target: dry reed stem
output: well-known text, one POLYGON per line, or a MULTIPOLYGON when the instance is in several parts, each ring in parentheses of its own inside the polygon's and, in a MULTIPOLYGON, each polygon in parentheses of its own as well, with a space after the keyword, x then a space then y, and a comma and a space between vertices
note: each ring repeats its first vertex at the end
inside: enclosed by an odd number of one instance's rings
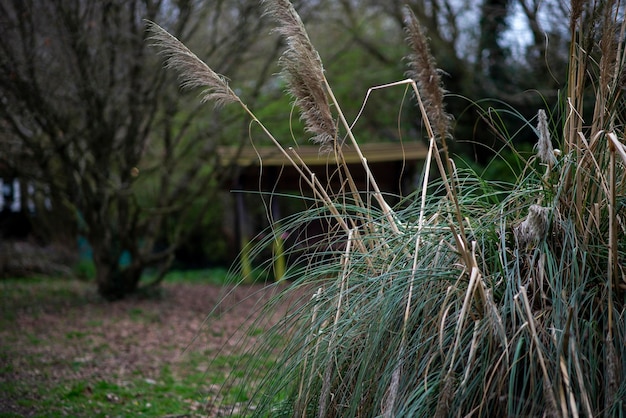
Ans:
POLYGON ((459 229, 459 235, 456 231, 456 228, 452 222, 449 222, 449 228, 457 243, 458 250, 460 254, 464 254, 464 258, 466 265, 471 265, 471 257, 467 257, 466 253, 467 245, 467 240, 465 232, 464 221, 461 212, 455 188, 451 185, 452 181, 450 180, 454 174, 453 164, 450 158, 448 158, 447 152, 444 148, 443 152, 446 158, 446 164, 445 168, 440 154, 430 122, 420 95, 419 89, 414 81, 410 79, 410 83, 416 96, 425 127, 433 149, 432 155, 434 155, 441 178, 447 194, 455 209, 454 211, 459 229))
POLYGON ((571 387, 571 382, 567 368, 565 359, 562 354, 559 358, 559 366, 562 376, 564 387, 560 385, 560 390, 562 391, 566 390, 567 394, 561 393, 561 409, 563 413, 564 417, 570 416, 576 418, 579 416, 578 407, 577 409, 576 399, 571 387), (569 411, 569 414, 566 412, 569 411))
MULTIPOLYGON (((305 346, 308 346, 313 338, 315 339, 315 347, 312 356, 307 355, 302 365, 301 370, 303 374, 299 381, 297 402, 295 411, 302 410, 302 418, 306 418, 306 406, 308 403, 309 392, 308 388, 312 387, 312 382, 315 375, 314 373, 310 373, 307 369, 307 365, 309 358, 315 359, 316 358, 321 340, 311 333, 307 335, 305 342, 305 346), (305 393, 304 384, 307 380, 307 385, 306 394, 303 400, 303 394, 305 393), (305 379, 304 373, 309 377, 305 379)), ((319 308, 319 304, 315 303, 313 307, 313 312, 311 318, 311 331, 315 325, 319 308)), ((322 286, 312 295, 311 300, 318 300, 322 293, 322 286)))
MULTIPOLYGON (((561 403, 561 409, 564 415, 566 411, 570 411, 569 416, 577 418, 579 414, 575 396, 572 389, 571 380, 567 366, 564 351, 568 350, 569 330, 571 325, 572 315, 572 311, 571 307, 568 311, 568 315, 566 324, 563 330, 564 334, 562 344, 559 351, 562 353, 559 356, 559 368, 563 384, 559 386, 559 391, 561 403)), ((552 336, 556 346, 558 343, 555 329, 553 327, 552 332, 552 336)))
POLYGON ((465 388, 466 384, 469 379, 478 345, 478 339, 480 335, 479 330, 480 321, 474 321, 474 330, 471 343, 470 344, 470 350, 467 361, 464 377, 460 385, 461 389, 465 388))
POLYGON ((557 406, 558 405, 552 387, 544 357, 541 349, 541 345, 535 325, 535 321, 527 294, 525 286, 521 286, 518 294, 514 297, 517 301, 521 299, 523 311, 524 311, 527 318, 527 322, 529 326, 533 343, 537 352, 537 359, 542 370, 544 386, 543 390, 546 397, 547 409, 545 412, 549 414, 549 416, 556 416, 557 406))
POLYGON ((454 369, 456 357, 460 346, 463 328, 466 319, 469 315, 470 311, 470 303, 474 296, 474 293, 477 283, 482 280, 480 270, 476 267, 472 267, 470 274, 470 278, 457 322, 453 348, 450 354, 447 375, 451 375, 454 369))
POLYGON ((482 272, 478 264, 476 257, 477 245, 477 241, 472 241, 472 248, 470 256, 472 263, 471 265, 472 269, 477 269, 480 275, 477 285, 476 291, 474 297, 476 305, 480 318, 485 317, 487 308, 491 308, 490 311, 494 313, 499 318, 497 311, 492 301, 488 296, 484 282, 482 279, 482 272))
POLYGON ((372 92, 377 90, 384 89, 401 85, 409 85, 415 81, 411 79, 406 79, 404 80, 398 81, 375 86, 368 88, 368 89, 362 103, 360 108, 354 120, 350 126, 351 131, 352 130, 362 115, 365 109, 367 103, 372 92))
POLYGON ((579 357, 579 352, 578 348, 575 343, 574 339, 570 339, 569 344, 569 348, 570 356, 573 360, 575 370, 578 382, 579 393, 582 400, 582 404, 584 408, 586 417, 592 417, 593 415, 591 404, 585 383, 583 379, 583 373, 579 357))
MULTIPOLYGON (((409 280, 409 286, 403 319, 402 334, 399 352, 404 353, 406 344, 408 319, 409 319, 414 287, 414 281, 417 268, 418 256, 424 223, 427 191, 433 151, 435 147, 435 138, 431 137, 426 161, 425 172, 422 184, 420 210, 417 229, 411 274, 409 280)), ((390 417, 394 408, 398 390, 401 371, 402 355, 400 355, 396 366, 393 372, 391 384, 387 391, 386 399, 382 409, 384 417, 390 417)), ((414 80, 405 80, 400 82, 390 84, 386 86, 404 84, 409 83, 414 85, 414 80)), ((366 96, 366 100, 372 90, 370 88, 366 96)))
MULTIPOLYGON (((343 298, 346 291, 348 276, 349 276, 350 262, 351 247, 353 236, 353 230, 351 229, 348 233, 348 239, 346 245, 345 251, 342 257, 342 269, 340 290, 337 302, 336 312, 330 337, 328 343, 328 352, 333 352, 332 346, 336 337, 337 329, 341 313, 343 298)), ((322 386, 319 401, 318 417, 322 417, 326 416, 327 406, 328 399, 330 395, 331 385, 331 377, 333 362, 331 361, 327 361, 325 370, 323 375, 322 386)))
MULTIPOLYGON (((439 330, 438 335, 440 356, 445 357, 444 344, 445 328, 448 315, 452 307, 448 302, 452 295, 454 287, 449 285, 446 289, 446 294, 441 304, 442 310, 440 310, 439 330)), ((460 280, 460 278, 456 281, 460 280)))
MULTIPOLYGON (((362 208, 366 207, 364 203, 360 197, 360 192, 354 181, 353 177, 350 172, 348 165, 345 160, 345 157, 340 147, 334 147, 334 153, 336 160, 338 163, 338 169, 337 171, 340 176, 342 170, 345 174, 345 178, 348 183, 350 193, 352 194, 353 202, 355 204, 362 208)), ((343 190, 343 184, 342 186, 340 190, 343 190)), ((371 218, 368 220, 371 221, 371 218)), ((369 186, 368 189, 369 192, 369 186)))
POLYGON ((380 207, 392 230, 396 234, 400 234, 396 220, 397 218, 392 208, 387 204, 373 175, 356 139, 353 134, 351 129, 332 90, 326 79, 324 79, 324 82, 331 101, 337 110, 340 121, 347 131, 347 135, 355 149, 363 167, 366 173, 366 177, 368 181, 372 186, 374 190, 373 195, 380 207))
POLYGON ((608 314, 605 347, 606 380, 605 389, 606 393, 605 398, 605 416, 608 416, 608 410, 614 403, 615 394, 618 388, 617 377, 617 357, 613 343, 613 287, 617 291, 618 281, 617 271, 618 261, 618 249, 615 207, 616 203, 616 184, 615 167, 616 163, 615 159, 616 149, 614 142, 617 142, 614 135, 612 139, 609 134, 609 184, 610 192, 608 197, 609 201, 608 207, 609 223, 609 251, 607 271, 607 308, 608 314))
POLYGON ((613 287, 617 288, 618 278, 617 274, 618 258, 618 247, 617 232, 615 206, 616 208, 616 178, 615 169, 616 163, 615 159, 616 155, 616 148, 611 140, 609 140, 609 171, 608 178, 609 184, 608 205, 609 236, 607 276, 608 280, 607 286, 608 294, 608 318, 609 336, 611 336, 613 323, 613 318, 612 314, 613 310, 613 287))

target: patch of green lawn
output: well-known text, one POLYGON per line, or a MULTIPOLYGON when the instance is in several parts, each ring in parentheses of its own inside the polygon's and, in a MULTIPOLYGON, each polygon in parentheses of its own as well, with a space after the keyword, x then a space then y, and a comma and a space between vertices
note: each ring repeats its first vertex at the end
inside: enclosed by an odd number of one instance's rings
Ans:
MULTIPOLYGON (((233 280, 230 280, 228 270, 223 268, 211 268, 213 269, 189 270, 172 270, 166 274, 163 280, 167 283, 180 283, 203 284, 208 284, 221 285, 226 284, 233 280)), ((146 274, 146 278, 150 280, 150 274, 146 274)))
MULTIPOLYGON (((109 351, 115 342, 105 341, 91 342, 103 335, 99 328, 106 322, 107 306, 97 296, 93 283, 59 278, 27 278, 0 280, 0 325, 6 332, 4 341, 0 341, 0 400, 0 418, 24 416, 47 417, 156 417, 171 416, 206 417, 205 405, 212 402, 219 406, 239 404, 248 401, 257 383, 241 379, 244 373, 230 373, 245 362, 247 358, 235 354, 217 355, 211 351, 198 352, 190 351, 174 364, 166 364, 155 372, 142 370, 123 376, 107 374, 91 373, 84 367, 94 367, 71 356, 58 358, 44 350, 22 351, 19 347, 46 347, 48 336, 20 328, 16 321, 17 317, 34 319, 54 313, 66 312, 68 322, 75 311, 83 312, 81 307, 92 304, 93 317, 88 318, 88 327, 76 329, 69 328, 58 336, 67 346, 78 345, 91 347, 91 354, 100 355, 109 351), (76 371, 75 375, 91 374, 86 378, 59 377, 53 371, 51 360, 57 370, 76 371), (25 415, 20 415, 10 412, 17 407, 25 415), (12 405, 9 410, 3 410, 2 405, 12 405)), ((226 273, 212 270, 169 273, 165 283, 220 284, 226 283, 226 273)), ((126 311, 129 319, 150 324, 160 321, 160 312, 154 313, 141 306, 131 306, 126 311)), ((261 329, 252 329, 251 334, 260 335, 261 329)), ((259 368, 266 368, 264 359, 258 364, 259 368)), ((217 335, 224 333, 213 331, 217 335)))
MULTIPOLYGON (((81 417, 154 417, 183 415, 187 416, 202 415, 203 406, 207 397, 206 388, 211 376, 203 372, 196 371, 183 377, 173 375, 168 366, 161 368, 158 378, 152 379, 137 376, 125 381, 115 382, 100 380, 91 381, 85 380, 66 381, 52 387, 41 385, 26 385, 19 382, 0 382, 0 393, 18 399, 18 404, 25 409, 35 411, 34 417, 64 417, 68 416, 81 417)), ((4 413, 0 410, 0 417, 13 416, 4 413)), ((189 363, 190 368, 197 361, 193 361, 189 363)))

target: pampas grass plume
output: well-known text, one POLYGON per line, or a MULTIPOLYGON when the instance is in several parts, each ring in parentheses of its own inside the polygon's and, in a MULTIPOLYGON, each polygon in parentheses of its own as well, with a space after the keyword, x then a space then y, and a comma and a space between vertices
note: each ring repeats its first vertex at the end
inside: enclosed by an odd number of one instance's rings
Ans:
POLYGON ((515 229, 515 235, 521 247, 522 246, 536 242, 537 242, 546 236, 548 229, 549 208, 534 204, 529 207, 527 218, 519 225, 515 229))
POLYGON ((298 14, 288 0, 273 0, 264 2, 266 6, 266 14, 272 17, 278 24, 276 31, 286 40, 287 48, 280 60, 283 75, 287 83, 288 91, 295 100, 295 105, 301 110, 301 117, 304 121, 306 131, 314 135, 311 139, 314 143, 321 144, 323 150, 330 150, 337 135, 336 123, 332 115, 326 90, 326 82, 322 62, 317 51, 314 47, 298 14))
POLYGON ((409 65, 408 76, 416 82, 426 110, 426 113, 432 125, 437 138, 443 141, 451 137, 450 130, 450 126, 451 116, 445 112, 444 97, 445 91, 441 80, 440 73, 437 69, 435 61, 430 51, 428 44, 428 40, 423 30, 416 17, 410 8, 406 6, 405 11, 405 21, 407 36, 407 41, 412 50, 411 54, 407 57, 409 65))
POLYGON ((536 146, 537 150, 537 156, 541 162, 551 165, 556 162, 555 152, 552 146, 548 125, 546 112, 541 108, 538 112, 538 125, 537 123, 538 141, 536 146))
POLYGON ((181 42, 157 24, 153 22, 148 22, 148 31, 151 35, 148 40, 152 42, 151 46, 155 47, 159 49, 159 54, 166 56, 166 68, 171 68, 178 72, 181 85, 182 88, 189 89, 200 87, 204 88, 201 97, 202 103, 212 101, 218 106, 234 102, 240 102, 239 98, 228 85, 226 78, 220 75, 215 72, 192 52, 181 42))

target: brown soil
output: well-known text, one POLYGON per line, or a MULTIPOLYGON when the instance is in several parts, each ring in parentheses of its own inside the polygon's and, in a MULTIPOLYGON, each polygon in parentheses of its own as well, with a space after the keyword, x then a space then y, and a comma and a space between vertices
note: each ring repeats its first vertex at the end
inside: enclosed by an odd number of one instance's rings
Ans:
MULTIPOLYGON (((0 382, 30 382, 51 387, 60 382, 85 379, 119 382, 138 376, 147 379, 158 379, 158 375, 166 364, 175 376, 189 354, 198 352, 211 357, 219 352, 227 354, 237 347, 245 330, 246 323, 250 324, 266 301, 272 296, 272 292, 258 285, 238 287, 234 290, 211 285, 189 284, 162 284, 162 295, 145 298, 135 297, 113 303, 104 302, 94 295, 91 286, 78 282, 70 284, 64 286, 71 286, 73 295, 55 293, 54 287, 45 298, 26 294, 19 302, 9 301, 2 295, 3 326, 0 330, 0 382)), ((29 415, 33 412, 19 406, 17 397, 38 395, 21 393, 17 395, 0 394, 0 411, 29 415)))

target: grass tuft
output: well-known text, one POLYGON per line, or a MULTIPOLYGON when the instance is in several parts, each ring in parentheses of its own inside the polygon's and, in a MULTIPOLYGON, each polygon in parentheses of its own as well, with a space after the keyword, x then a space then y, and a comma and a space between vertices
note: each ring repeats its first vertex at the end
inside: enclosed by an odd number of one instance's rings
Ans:
MULTIPOLYGON (((237 414, 255 416, 304 416, 337 417, 403 416, 422 417, 458 415, 488 416, 611 416, 625 411, 626 375, 626 275, 622 264, 626 256, 626 221, 623 209, 626 184, 622 83, 624 71, 624 36, 610 47, 589 48, 589 40, 613 40, 624 7, 611 0, 591 11, 588 3, 573 1, 571 56, 563 120, 549 121, 545 112, 539 110, 537 155, 521 161, 525 164, 514 185, 490 184, 472 171, 455 166, 446 147, 450 117, 444 112, 443 89, 424 35, 410 10, 406 18, 413 78, 378 87, 404 84, 413 88, 430 146, 421 188, 392 208, 378 189, 364 157, 362 162, 373 189, 357 190, 341 157, 341 144, 335 144, 336 168, 348 186, 333 192, 298 159, 297 150, 286 149, 265 129, 279 149, 289 157, 313 192, 310 209, 279 223, 269 238, 297 230, 315 220, 328 226, 326 235, 307 241, 307 248, 283 250, 290 262, 283 276, 290 285, 276 284, 279 293, 258 321, 269 318, 278 304, 291 304, 279 324, 248 352, 250 361, 242 364, 243 376, 254 384, 245 408, 237 407, 237 414), (583 124, 583 101, 592 99, 597 107, 591 123, 583 124), (258 359, 276 358, 269 367, 259 367, 258 359), (549 122, 560 127, 548 133, 549 122), (559 143, 560 153, 553 149, 552 142, 559 143), (430 174, 432 162, 438 173, 430 174)), ((315 118, 328 115, 318 110, 331 103, 352 147, 360 148, 324 76, 320 60, 291 4, 287 0, 266 1, 268 13, 274 16, 289 48, 282 60, 297 106, 315 118)), ((508 143, 512 141, 496 113, 489 116, 508 143)), ((323 122, 321 132, 335 124, 323 122)), ((239 382, 240 375, 233 375, 230 382, 239 382)), ((244 106, 256 123, 261 122, 244 106)))

